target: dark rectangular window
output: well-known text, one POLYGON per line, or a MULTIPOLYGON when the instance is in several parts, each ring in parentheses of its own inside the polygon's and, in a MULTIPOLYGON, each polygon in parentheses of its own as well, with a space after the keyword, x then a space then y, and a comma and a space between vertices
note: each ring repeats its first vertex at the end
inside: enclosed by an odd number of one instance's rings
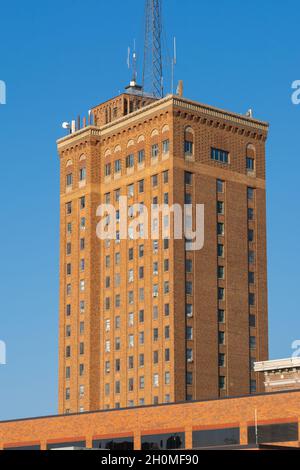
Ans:
POLYGON ((188 295, 192 295, 193 291, 193 285, 191 281, 187 281, 186 284, 186 294, 188 295))
POLYGON ((218 341, 220 345, 224 345, 225 343, 225 332, 219 331, 218 336, 218 341))
POLYGON ((254 306, 255 304, 255 294, 253 293, 249 293, 249 304, 250 306, 254 306))
POLYGON ((227 164, 229 161, 229 152, 222 150, 214 148, 212 148, 211 151, 211 159, 218 162, 227 164))
POLYGON ((218 312, 218 322, 220 323, 224 323, 225 321, 225 313, 223 309, 219 309, 218 312))
POLYGON ((252 208, 248 208, 248 220, 254 220, 254 209, 252 208))
POLYGON ((66 184, 67 186, 71 186, 72 184, 72 174, 70 173, 71 174, 67 174, 66 179, 66 184))
POLYGON ((189 172, 185 172, 185 184, 188 185, 192 185, 193 175, 193 174, 189 172))
POLYGON ((93 443, 93 449, 117 450, 134 450, 134 442, 133 437, 125 437, 121 438, 115 438, 98 440, 94 440, 93 443))
POLYGON ((138 163, 140 164, 144 162, 145 158, 145 152, 144 150, 140 150, 138 153, 138 163))
POLYGON ((227 429, 204 430, 198 431, 193 431, 193 449, 199 448, 212 447, 220 447, 240 444, 240 428, 229 428, 227 429))
POLYGON ((219 356, 219 367, 225 367, 225 355, 224 353, 220 353, 219 356))
POLYGON ((224 213, 224 202, 222 201, 217 201, 217 212, 219 215, 223 215, 224 213))
POLYGON ((218 179, 217 182, 217 192, 220 193, 224 193, 224 188, 225 184, 224 181, 218 179))
POLYGON ((248 187, 247 190, 247 194, 248 200, 253 200, 254 198, 255 191, 254 188, 248 187))
POLYGON ((224 223, 217 223, 217 235, 219 236, 223 236, 225 232, 224 231, 224 223))
POLYGON ((255 160, 253 158, 247 157, 246 160, 246 166, 247 170, 254 171, 255 167, 255 160))
MULTIPOLYGON (((298 441, 298 423, 280 423, 282 424, 263 425, 259 425, 257 431, 258 444, 268 443, 281 442, 287 442, 298 441)), ((249 426, 248 429, 248 444, 256 444, 256 433, 255 426, 249 426)))
POLYGON ((188 273, 192 273, 193 269, 193 264, 191 259, 186 259, 186 272, 188 273))
POLYGON ((4 449, 2 450, 6 451, 25 450, 31 451, 32 450, 40 450, 40 445, 33 445, 29 446, 24 446, 8 447, 4 447, 4 449))
POLYGON ((127 156, 126 159, 126 168, 132 168, 134 165, 134 156, 135 155, 131 154, 127 156))
POLYGON ((184 147, 184 151, 185 155, 191 156, 192 154, 193 156, 193 142, 191 141, 185 140, 184 147))
POLYGON ((190 193, 185 193, 185 204, 190 205, 192 204, 192 194, 190 193))
POLYGON ((256 316, 251 314, 249 316, 249 323, 250 327, 251 327, 255 328, 256 326, 256 316))
POLYGON ((224 257, 224 245, 222 244, 218 244, 218 257, 224 257))
POLYGON ((185 449, 185 433, 175 433, 173 434, 167 434, 147 435, 141 436, 141 446, 142 450, 164 450, 181 449, 185 449))

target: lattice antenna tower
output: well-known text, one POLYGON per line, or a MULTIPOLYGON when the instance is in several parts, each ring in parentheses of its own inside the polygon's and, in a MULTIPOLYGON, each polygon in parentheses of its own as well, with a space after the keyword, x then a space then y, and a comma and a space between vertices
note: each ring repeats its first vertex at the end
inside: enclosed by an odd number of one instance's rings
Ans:
POLYGON ((144 54, 143 77, 143 88, 144 92, 153 96, 158 99, 162 98, 164 94, 163 73, 162 42, 162 0, 146 0, 145 23, 145 35, 144 54))

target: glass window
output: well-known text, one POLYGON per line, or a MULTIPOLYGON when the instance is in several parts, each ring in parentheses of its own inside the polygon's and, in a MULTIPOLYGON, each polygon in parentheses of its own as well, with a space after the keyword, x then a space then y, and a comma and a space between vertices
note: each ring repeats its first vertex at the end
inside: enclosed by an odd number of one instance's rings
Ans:
POLYGON ((142 309, 143 310, 139 310, 139 321, 140 323, 144 323, 144 310, 142 309))
POLYGON ((224 376, 220 376, 219 379, 219 389, 221 390, 225 390, 226 388, 226 378, 224 376))
POLYGON ((80 167, 79 174, 79 179, 80 181, 84 181, 86 178, 86 167, 82 167, 81 169, 80 167))
POLYGON ((220 323, 224 323, 225 321, 225 311, 223 309, 219 309, 218 312, 218 322, 220 323))
POLYGON ((218 275, 218 279, 224 279, 225 277, 225 267, 223 266, 218 266, 218 270, 217 271, 218 275))
POLYGON ((159 385, 159 374, 155 373, 153 376, 153 385, 154 387, 158 387, 159 385))
POLYGON ((188 295, 192 295, 193 291, 193 286, 192 281, 186 281, 186 294, 188 295))
POLYGON ((219 367, 225 367, 225 355, 224 353, 220 353, 219 356, 219 367))
POLYGON ((190 156, 193 155, 193 148, 194 146, 192 141, 185 140, 184 145, 184 152, 186 156, 190 156))
POLYGON ((153 159, 154 158, 155 158, 159 156, 159 145, 157 144, 153 144, 155 145, 152 145, 151 154, 153 159))
POLYGON ((255 349, 256 347, 256 337, 254 336, 250 336, 250 349, 255 349))
POLYGON ((253 158, 247 157, 246 160, 246 166, 247 170, 252 171, 254 171, 255 167, 255 160, 253 158))
POLYGON ((145 152, 143 149, 139 151, 138 154, 138 163, 140 164, 144 162, 145 158, 145 152))
POLYGON ((217 192, 220 193, 224 193, 224 188, 225 184, 224 181, 223 181, 219 179, 217 181, 217 192))
POLYGON ((211 159, 217 162, 224 163, 226 163, 226 165, 229 161, 229 152, 222 150, 214 148, 212 148, 211 151, 211 159))
POLYGON ((225 223, 218 223, 217 226, 217 232, 218 236, 224 236, 225 231, 224 224, 225 223))
POLYGON ((218 244, 218 257, 224 257, 224 245, 222 244, 218 244))
POLYGON ((153 175, 152 178, 152 187, 157 187, 158 185, 158 175, 153 175))
POLYGON ((185 172, 185 184, 188 185, 192 185, 193 179, 193 174, 189 172, 185 172))
POLYGON ((134 165, 134 156, 135 155, 131 154, 127 156, 126 159, 126 168, 132 168, 134 165))
POLYGON ((251 327, 255 328, 256 326, 256 316, 252 314, 250 314, 249 317, 249 323, 250 327, 251 327))
POLYGON ((134 195, 134 184, 131 184, 127 186, 127 194, 129 198, 133 197, 134 195))
POLYGON ((170 142, 168 138, 167 140, 164 140, 162 144, 163 149, 163 153, 165 154, 169 153, 169 146, 170 142))
POLYGON ((176 434, 143 435, 141 438, 141 446, 142 450, 164 450, 181 449, 185 449, 185 433, 174 433, 176 434))
POLYGON ((186 266, 186 272, 188 273, 192 273, 193 271, 193 264, 192 259, 186 259, 185 268, 186 266))
POLYGON ((70 215, 72 212, 72 202, 68 202, 67 204, 66 202, 66 211, 67 215, 70 215))
POLYGON ((187 326, 186 329, 186 339, 188 340, 192 340, 193 338, 193 328, 191 326, 187 326))
POLYGON ((105 163, 105 175, 106 177, 111 175, 111 163, 107 163, 106 165, 105 163))
POLYGON ((250 306, 254 306, 255 304, 255 294, 253 293, 249 293, 249 304, 250 306))
POLYGON ((224 213, 224 202, 222 201, 217 201, 217 212, 219 215, 223 215, 224 213))
POLYGON ((298 423, 290 423, 282 423, 267 425, 258 425, 258 430, 257 436, 255 426, 248 427, 248 440, 249 444, 255 444, 258 437, 258 443, 287 442, 298 441, 298 423))
POLYGON ((192 362, 193 360, 193 350, 190 348, 188 348, 186 352, 187 360, 188 362, 192 362))
POLYGON ((225 289, 221 287, 219 287, 218 290, 218 299, 219 301, 223 301, 225 298, 225 289))
POLYGON ((187 385, 192 385, 193 383, 193 376, 192 372, 187 372, 186 375, 186 381, 187 385))
POLYGON ((114 165, 115 173, 117 173, 121 172, 121 161, 119 158, 117 161, 116 159, 114 165))
POLYGON ((211 429, 205 430, 193 431, 193 449, 201 448, 214 447, 220 447, 227 446, 236 445, 240 444, 240 428, 229 428, 227 429, 211 429))
POLYGON ((186 303, 186 313, 187 317, 192 317, 193 315, 193 305, 188 303, 187 305, 186 303))
POLYGON ((221 331, 219 331, 218 336, 219 343, 220 345, 224 345, 225 343, 225 332, 221 331))
POLYGON ((255 192, 254 188, 248 187, 247 190, 247 194, 248 200, 253 200, 254 198, 254 192, 255 192))
POLYGON ((248 208, 248 220, 254 220, 254 209, 252 208, 248 208))
POLYGON ((67 173, 66 180, 66 185, 68 186, 72 186, 72 173, 68 174, 67 173))
POLYGON ((139 366, 142 367, 144 366, 144 354, 139 354, 139 366))

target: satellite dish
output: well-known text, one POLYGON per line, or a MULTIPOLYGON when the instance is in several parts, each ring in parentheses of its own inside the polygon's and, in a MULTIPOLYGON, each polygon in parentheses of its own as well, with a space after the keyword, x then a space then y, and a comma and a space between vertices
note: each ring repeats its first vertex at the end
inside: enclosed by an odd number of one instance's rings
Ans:
POLYGON ((68 122, 63 122, 62 124, 62 128, 65 129, 70 129, 70 123, 68 122))

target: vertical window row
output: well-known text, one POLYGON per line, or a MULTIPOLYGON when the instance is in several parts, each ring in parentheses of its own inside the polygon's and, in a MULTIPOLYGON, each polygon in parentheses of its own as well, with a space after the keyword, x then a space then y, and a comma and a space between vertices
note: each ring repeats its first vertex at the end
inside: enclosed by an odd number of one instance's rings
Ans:
MULTIPOLYGON (((194 299, 194 266, 193 251, 188 251, 186 248, 185 255, 185 297, 186 315, 185 319, 186 329, 185 335, 186 353, 186 400, 189 401, 193 400, 194 396, 193 389, 193 380, 194 344, 194 323, 193 319, 194 299)), ((185 172, 184 179, 184 204, 193 205, 193 183, 194 175, 189 172, 185 172)), ((185 140, 185 152, 189 151, 192 152, 192 142, 185 140)))
MULTIPOLYGON (((65 332, 65 377, 66 381, 65 394, 65 401, 68 402, 68 409, 70 412, 69 402, 71 398, 72 391, 70 387, 69 381, 71 377, 71 363, 69 362, 74 354, 74 351, 70 344, 72 336, 71 316, 72 310, 72 289, 75 283, 75 288, 79 295, 79 313, 83 314, 85 310, 85 292, 86 288, 85 273, 85 258, 84 254, 85 244, 84 230, 86 229, 86 220, 85 216, 86 200, 85 196, 81 196, 78 201, 71 201, 67 202, 65 207, 66 221, 66 249, 65 253, 66 257, 65 271, 66 277, 65 332), (76 203, 78 208, 75 215, 76 219, 79 214, 79 250, 80 256, 73 258, 73 250, 74 236, 72 239, 74 221, 73 214, 76 203), (79 263, 77 269, 73 270, 75 263, 79 263), (78 278, 74 279, 74 271, 76 272, 78 278)), ((78 373, 80 378, 84 376, 84 357, 85 353, 84 332, 84 321, 80 320, 78 336, 78 344, 77 353, 79 357, 79 369, 78 373)), ((80 384, 79 388, 75 398, 84 399, 84 385, 80 384)), ((80 168, 79 181, 84 181, 86 177, 85 167, 80 168)), ((81 403, 80 409, 84 409, 81 403)), ((68 182, 73 180, 69 177, 68 182)))
POLYGON ((250 349, 249 353, 250 383, 250 393, 256 393, 257 389, 257 385, 254 373, 254 363, 256 359, 257 338, 256 331, 257 322, 256 295, 256 239, 255 206, 256 192, 254 188, 248 187, 247 190, 247 209, 248 223, 247 227, 248 233, 247 232, 248 242, 248 292, 249 314, 249 345, 250 349))
POLYGON ((217 312, 218 330, 218 355, 219 377, 219 395, 223 397, 227 390, 227 385, 226 380, 227 376, 226 365, 226 316, 225 312, 226 298, 226 232, 225 206, 226 196, 225 192, 226 190, 225 181, 218 179, 216 183, 216 207, 217 229, 217 284, 218 308, 217 312))

